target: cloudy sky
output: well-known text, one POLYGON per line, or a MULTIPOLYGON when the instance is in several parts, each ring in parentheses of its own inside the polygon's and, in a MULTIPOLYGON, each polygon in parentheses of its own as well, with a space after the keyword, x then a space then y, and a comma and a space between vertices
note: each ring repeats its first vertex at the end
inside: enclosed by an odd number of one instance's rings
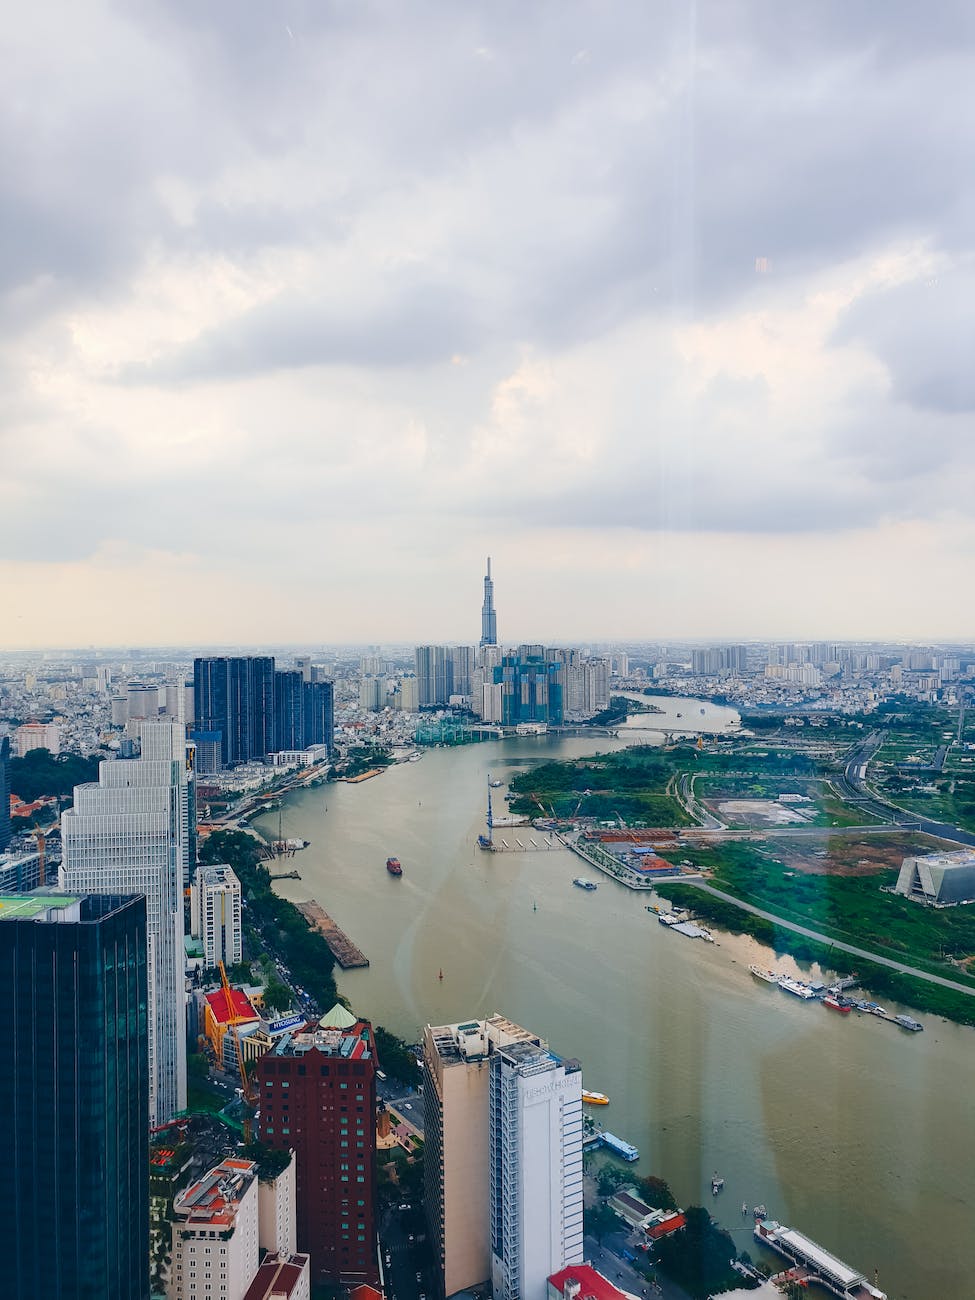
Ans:
POLYGON ((0 645, 476 639, 484 556, 493 555, 501 639, 817 636, 973 637, 975 534, 975 8, 965 0, 926 7, 897 0, 780 5, 761 0, 410 0, 143 0, 138 4, 39 0, 3 28, 0 110, 0 645))

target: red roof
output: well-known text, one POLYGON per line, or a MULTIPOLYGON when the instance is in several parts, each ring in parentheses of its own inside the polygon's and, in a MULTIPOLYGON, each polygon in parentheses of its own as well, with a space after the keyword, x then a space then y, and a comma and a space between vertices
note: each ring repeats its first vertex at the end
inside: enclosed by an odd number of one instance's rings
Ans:
POLYGON ((383 1293, 377 1289, 365 1284, 361 1284, 353 1289, 350 1293, 349 1300, 383 1300, 383 1293))
POLYGON ((590 1265, 581 1264, 568 1267, 549 1277, 549 1284, 561 1293, 568 1281, 576 1281, 580 1284, 579 1300, 591 1296, 598 1300, 629 1300, 628 1294, 615 1286, 590 1265))
POLYGON ((272 1253, 266 1257, 245 1294, 243 1300, 268 1300, 272 1297, 290 1297, 297 1289, 309 1257, 299 1254, 286 1258, 283 1262, 278 1254, 272 1253))
POLYGON ((213 992, 206 994, 206 1001, 214 1017, 218 1024, 229 1024, 232 1015, 239 1019, 250 1020, 259 1020, 259 1016, 250 1003, 245 994, 241 990, 231 989, 231 1004, 232 1010, 228 1010, 226 992, 222 988, 213 992))
POLYGON ((646 1229, 646 1234, 652 1241, 667 1236, 686 1226, 685 1216, 681 1213, 676 1213, 669 1218, 651 1226, 646 1229))

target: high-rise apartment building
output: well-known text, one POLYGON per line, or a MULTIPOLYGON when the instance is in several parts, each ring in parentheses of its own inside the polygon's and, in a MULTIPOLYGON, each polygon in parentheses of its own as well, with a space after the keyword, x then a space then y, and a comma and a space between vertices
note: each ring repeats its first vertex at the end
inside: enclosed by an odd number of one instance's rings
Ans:
POLYGON ((204 732, 219 731, 222 737, 222 759, 225 767, 262 757, 274 749, 275 683, 274 658, 265 656, 240 656, 236 657, 199 657, 194 660, 194 718, 197 729, 204 732))
POLYGON ((545 1048, 525 1041, 498 1048, 490 1062, 490 1137, 492 1281, 495 1300, 547 1300, 547 1278, 567 1265, 583 1262, 582 1076, 578 1062, 561 1060, 545 1048))
POLYGON ((376 1058, 371 1025, 338 1005, 316 1025, 285 1035, 261 1057, 257 1068, 260 1090, 260 1136, 269 1146, 295 1151, 297 1179, 297 1243, 311 1258, 313 1282, 348 1285, 377 1283, 375 1200, 376 1058))
POLYGON ((502 1046, 519 1042, 541 1047, 543 1041, 499 1014, 489 1019, 435 1027, 427 1025, 423 1037, 425 1168, 425 1201, 431 1240, 442 1271, 444 1296, 485 1284, 491 1275, 490 1057, 502 1046))
POLYGON ((4 852, 10 842, 12 835, 10 812, 10 745, 9 738, 5 736, 0 740, 0 853, 4 852))
POLYGON ((0 1293, 13 1300, 55 1295, 62 1300, 149 1300, 149 1180, 147 1134, 149 1106, 146 903, 142 897, 62 896, 51 890, 0 899, 0 1113, 4 1116, 5 1150, 0 1166, 0 1203, 4 1208, 4 1245, 0 1255, 0 1293))
POLYGON ((304 684, 302 673, 298 670, 281 671, 277 669, 274 674, 274 750, 296 750, 304 748, 302 718, 302 695, 304 684))
POLYGON ((452 664, 449 646, 425 645, 416 647, 415 656, 419 708, 447 705, 452 685, 452 664))
POLYGON ((202 941, 205 968, 216 967, 221 960, 228 965, 242 961, 242 933, 241 884, 233 869, 227 864, 202 865, 197 868, 191 887, 191 934, 202 941))
POLYGON ((257 1272, 259 1264, 257 1167, 253 1162, 227 1158, 178 1194, 173 1203, 172 1257, 167 1286, 167 1300, 242 1300, 257 1272))
POLYGON ((302 692, 302 748, 318 745, 325 745, 330 755, 334 747, 334 686, 332 681, 325 677, 311 682, 304 682, 302 692))
POLYGON ((148 920, 150 1123, 165 1123, 186 1106, 186 1059, 184 967, 183 887, 193 860, 195 840, 195 804, 191 754, 182 724, 158 721, 143 726, 141 758, 101 762, 98 782, 75 787, 74 806, 62 815, 61 888, 71 893, 145 894, 148 920))
POLYGON ((497 644, 497 625, 496 612, 494 606, 494 586, 491 574, 491 560, 488 556, 486 572, 484 580, 484 590, 482 606, 482 628, 480 642, 481 646, 497 644))

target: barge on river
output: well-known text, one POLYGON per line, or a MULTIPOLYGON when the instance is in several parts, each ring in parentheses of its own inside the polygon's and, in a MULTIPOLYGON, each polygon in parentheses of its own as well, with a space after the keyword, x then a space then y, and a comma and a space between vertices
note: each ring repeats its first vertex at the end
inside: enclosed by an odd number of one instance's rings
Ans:
POLYGON ((763 1219, 755 1224, 754 1235, 758 1242, 772 1249, 806 1272, 808 1281, 814 1281, 843 1300, 887 1300, 886 1294, 868 1282, 866 1277, 832 1255, 803 1234, 768 1219, 763 1219))

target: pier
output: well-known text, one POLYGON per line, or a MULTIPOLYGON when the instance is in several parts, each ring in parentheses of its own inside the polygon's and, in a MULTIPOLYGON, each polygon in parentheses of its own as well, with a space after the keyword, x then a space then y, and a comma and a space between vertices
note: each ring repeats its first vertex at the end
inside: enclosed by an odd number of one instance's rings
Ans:
POLYGON ((349 938, 341 928, 324 910, 315 900, 296 903, 296 905, 315 930, 322 934, 339 965, 344 969, 369 967, 369 960, 349 938))
POLYGON ((813 1281, 845 1300, 887 1300, 886 1294, 870 1283, 864 1275, 846 1264, 801 1233, 771 1220, 763 1220, 755 1224, 754 1236, 757 1241, 782 1255, 805 1273, 804 1281, 813 1281))

